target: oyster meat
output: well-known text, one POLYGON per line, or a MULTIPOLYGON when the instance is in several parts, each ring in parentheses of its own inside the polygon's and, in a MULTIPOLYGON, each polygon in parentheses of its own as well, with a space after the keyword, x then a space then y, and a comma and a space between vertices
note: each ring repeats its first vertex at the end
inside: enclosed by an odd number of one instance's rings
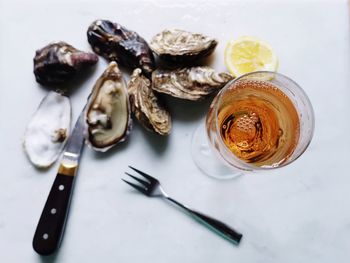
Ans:
POLYGON ((154 56, 146 41, 135 32, 129 30, 117 23, 106 20, 95 20, 89 27, 87 33, 88 41, 96 53, 101 55, 110 61, 116 61, 122 65, 132 69, 141 68, 145 75, 149 77, 155 67, 154 56))
POLYGON ((71 118, 71 106, 69 98, 52 91, 42 100, 42 101, 30 121, 26 129, 24 137, 24 142, 23 144, 25 152, 32 163, 39 168, 45 168, 50 166, 56 160, 63 149, 64 146, 69 133, 71 118))
POLYGON ((194 61, 199 59, 210 55, 215 49, 218 43, 215 39, 201 34, 188 32, 183 30, 175 29, 170 30, 166 29, 153 37, 150 43, 150 48, 162 59, 166 61, 181 62, 187 62, 194 61))
POLYGON ((102 151, 106 151, 119 142, 123 141, 126 137, 131 129, 131 122, 129 98, 125 82, 116 62, 111 62, 100 78, 96 82, 93 88, 86 110, 87 134, 87 141, 95 150, 102 151))
POLYGON ((129 95, 132 111, 140 123, 144 127, 148 130, 153 131, 161 135, 166 135, 170 133, 171 127, 171 117, 168 111, 160 104, 158 99, 155 95, 151 87, 151 83, 149 79, 142 75, 142 70, 138 68, 133 71, 130 81, 128 84, 128 89, 129 95))
POLYGON ((52 85, 65 83, 74 77, 78 71, 87 66, 93 65, 97 63, 98 59, 97 55, 93 53, 81 51, 66 43, 61 41, 52 43, 36 51, 34 59, 34 74, 37 82, 46 85, 52 85))
POLYGON ((227 82, 233 79, 232 75, 225 73, 217 73, 213 68, 202 66, 204 67, 195 67, 172 70, 165 70, 157 69, 152 74, 153 89, 161 93, 165 93, 172 96, 180 98, 194 101, 202 99, 213 92, 220 90, 227 82))

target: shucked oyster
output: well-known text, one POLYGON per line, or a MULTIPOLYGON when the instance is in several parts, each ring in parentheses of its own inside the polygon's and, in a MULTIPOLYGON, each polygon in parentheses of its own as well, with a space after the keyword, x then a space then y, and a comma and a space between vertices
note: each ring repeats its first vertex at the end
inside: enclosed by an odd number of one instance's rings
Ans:
POLYGON ((146 41, 135 32, 129 30, 117 23, 113 23, 107 20, 95 20, 89 27, 87 33, 88 41, 96 53, 101 55, 110 61, 116 61, 121 64, 132 69, 141 68, 144 73, 149 77, 155 66, 153 54, 146 41))
POLYGON ((78 50, 72 46, 62 41, 58 42, 52 43, 36 51, 36 54, 34 58, 34 72, 36 79, 36 81, 44 85, 48 85, 61 84, 73 78, 79 70, 86 66, 90 66, 96 64, 98 60, 98 58, 95 54, 78 50))
POLYGON ((111 62, 100 78, 95 83, 86 111, 86 121, 88 125, 88 137, 87 139, 94 149, 100 151, 105 151, 109 149, 117 143, 125 140, 131 128, 131 124, 129 100, 128 94, 125 82, 119 69, 116 62, 111 62))
POLYGON ((153 89, 159 92, 168 94, 172 96, 184 99, 196 101, 202 99, 213 92, 217 91, 222 88, 225 84, 233 78, 230 74, 226 73, 218 73, 213 69, 209 67, 193 67, 189 68, 185 68, 174 70, 162 70, 158 69, 154 71, 152 75, 153 89))
POLYGON ((147 130, 154 131, 161 135, 166 135, 170 133, 171 127, 171 118, 168 112, 159 102, 152 89, 150 80, 143 76, 141 69, 138 68, 133 71, 129 84, 128 82, 128 89, 130 100, 132 110, 136 117, 139 121, 147 130))
POLYGON ((214 39, 210 37, 200 34, 187 32, 187 31, 176 29, 170 30, 165 30, 159 33, 153 37, 150 43, 151 48, 161 59, 173 61, 178 62, 187 62, 196 60, 210 55, 214 50, 218 42, 214 39))
POLYGON ((36 167, 43 168, 50 166, 58 157, 63 148, 69 133, 71 117, 71 105, 68 97, 59 94, 55 92, 49 92, 47 96, 43 99, 28 125, 25 132, 24 139, 24 149, 29 159, 36 167))

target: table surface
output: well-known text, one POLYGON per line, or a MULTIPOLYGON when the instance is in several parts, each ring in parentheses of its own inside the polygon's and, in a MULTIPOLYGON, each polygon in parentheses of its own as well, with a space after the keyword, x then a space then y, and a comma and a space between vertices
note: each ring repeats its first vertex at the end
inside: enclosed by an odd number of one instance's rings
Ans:
MULTIPOLYGON (((212 1, 187 3, 183 1, 104 1, 102 5, 96 1, 29 1, 25 2, 0 0, 0 111, 3 115, 0 136, 1 153, 0 200, 0 254, 1 262, 182 262, 350 262, 350 203, 349 192, 350 178, 347 166, 350 161, 349 115, 350 109, 349 9, 347 1, 212 1), (86 147, 83 155, 64 238, 59 252, 52 256, 42 258, 31 247, 32 237, 57 169, 57 163, 48 171, 39 171, 30 165, 22 149, 23 134, 27 123, 41 100, 47 92, 34 81, 32 60, 35 50, 54 40, 64 40, 81 49, 90 50, 86 37, 87 26, 97 18, 110 19, 138 32, 148 40, 162 29, 172 27, 201 32, 219 39, 219 44, 210 64, 218 70, 224 70, 223 51, 227 41, 243 35, 257 36, 269 42, 277 52, 280 62, 279 71, 293 78, 305 89, 313 104, 316 117, 316 127, 313 141, 303 156, 291 165, 277 170, 252 175, 248 174, 234 180, 224 181, 216 180, 203 175, 193 163, 190 152, 191 134, 203 119, 210 101, 194 103, 172 99, 167 100, 174 120, 172 134, 165 138, 146 132, 136 123, 129 139, 105 154, 97 153, 86 147), (135 165, 159 178, 167 191, 174 197, 199 210, 219 218, 240 230, 245 235, 238 248, 217 236, 175 208, 158 199, 148 199, 132 190, 120 180, 128 165, 135 165)), ((102 58, 91 75, 74 84, 80 87, 72 94, 73 118, 77 117, 95 80, 106 67, 106 62, 102 58)))

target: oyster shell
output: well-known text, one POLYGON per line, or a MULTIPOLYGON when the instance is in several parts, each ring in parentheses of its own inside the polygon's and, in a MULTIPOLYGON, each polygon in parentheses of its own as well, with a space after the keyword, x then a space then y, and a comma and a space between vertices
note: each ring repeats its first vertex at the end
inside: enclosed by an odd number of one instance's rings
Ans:
POLYGON ((63 149, 64 146, 69 133, 71 118, 71 106, 69 98, 52 91, 51 91, 42 101, 27 126, 24 137, 24 142, 23 144, 25 152, 32 163, 39 168, 45 168, 50 166, 56 160, 63 149))
POLYGON ((107 68, 101 76, 96 82, 93 88, 86 111, 86 121, 88 125, 87 134, 87 141, 95 150, 102 151, 106 151, 119 142, 124 141, 131 128, 130 106, 128 94, 125 82, 116 62, 111 62, 107 68))
POLYGON ((167 61, 180 62, 188 62, 196 60, 210 55, 215 49, 218 43, 215 39, 201 34, 188 32, 183 30, 175 29, 170 30, 166 29, 153 37, 150 43, 150 48, 162 59, 167 61))
POLYGON ((96 64, 99 58, 93 53, 85 52, 81 51, 66 43, 64 41, 51 43, 41 49, 37 50, 34 59, 34 74, 37 82, 46 85, 62 84, 71 79, 76 75, 76 73, 86 66, 90 66, 96 64))
POLYGON ((170 133, 171 127, 171 117, 168 111, 160 104, 151 87, 151 83, 149 79, 142 75, 142 70, 138 68, 133 71, 130 81, 128 84, 128 89, 132 111, 140 123, 148 130, 153 131, 161 135, 166 135, 170 133))
POLYGON ((135 32, 129 30, 117 23, 106 20, 95 20, 89 27, 87 33, 88 41, 96 53, 101 55, 110 61, 116 61, 122 65, 132 69, 141 68, 146 76, 150 76, 155 67, 154 56, 146 41, 135 32))
POLYGON ((159 92, 183 99, 192 100, 194 101, 202 99, 213 92, 220 90, 227 82, 233 79, 232 75, 225 73, 218 73, 213 69, 209 67, 193 67, 189 68, 185 68, 173 70, 162 70, 158 69, 154 71, 152 75, 153 89, 159 92))

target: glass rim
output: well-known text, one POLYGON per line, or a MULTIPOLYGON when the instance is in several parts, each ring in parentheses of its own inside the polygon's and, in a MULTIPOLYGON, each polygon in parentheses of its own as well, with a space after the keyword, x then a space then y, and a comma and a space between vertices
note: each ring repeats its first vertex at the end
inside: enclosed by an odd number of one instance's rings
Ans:
MULTIPOLYGON (((223 145, 225 150, 227 150, 228 154, 238 163, 243 166, 234 166, 237 168, 248 171, 269 170, 283 167, 294 161, 300 157, 306 150, 310 144, 312 140, 314 134, 315 122, 315 116, 313 107, 309 98, 305 91, 301 87, 299 84, 289 77, 283 74, 278 72, 270 71, 262 70, 264 71, 255 71, 244 74, 228 82, 219 92, 216 96, 218 101, 215 104, 214 114, 215 126, 218 133, 218 139, 219 143, 223 145), (310 111, 311 121, 311 129, 310 138, 301 151, 291 160, 289 158, 293 156, 294 152, 292 153, 290 157, 279 165, 275 166, 256 166, 244 161, 236 156, 232 151, 228 149, 222 138, 218 121, 218 111, 222 96, 228 88, 238 81, 249 76, 259 74, 265 74, 269 74, 276 75, 292 83, 298 90, 306 101, 308 107, 310 111)), ((225 157, 219 152, 219 153, 225 161, 227 161, 225 157)), ((279 86, 274 84, 275 86, 285 94, 280 88, 279 86)), ((298 112, 299 112, 298 107, 294 105, 298 112)), ((293 94, 295 92, 289 91, 293 94)))

